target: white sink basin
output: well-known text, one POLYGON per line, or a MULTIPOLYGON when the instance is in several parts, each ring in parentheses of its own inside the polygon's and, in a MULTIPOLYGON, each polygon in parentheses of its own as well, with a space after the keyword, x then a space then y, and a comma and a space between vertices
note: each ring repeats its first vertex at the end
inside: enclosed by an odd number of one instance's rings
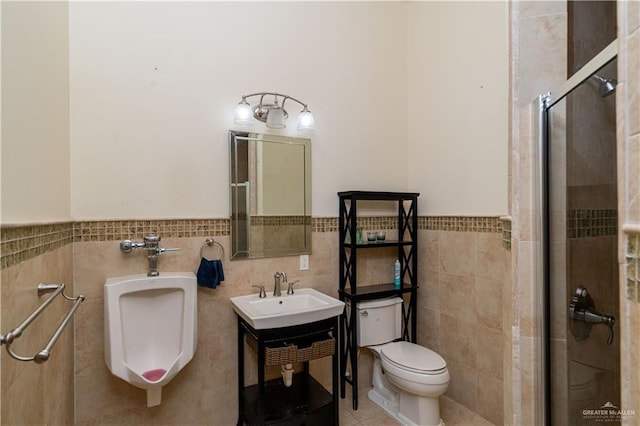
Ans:
POLYGON ((255 329, 264 329, 286 327, 318 321, 340 315, 344 308, 344 302, 310 288, 296 289, 293 295, 284 294, 278 298, 269 294, 266 298, 259 298, 258 294, 234 297, 231 300, 235 312, 248 322, 255 329))

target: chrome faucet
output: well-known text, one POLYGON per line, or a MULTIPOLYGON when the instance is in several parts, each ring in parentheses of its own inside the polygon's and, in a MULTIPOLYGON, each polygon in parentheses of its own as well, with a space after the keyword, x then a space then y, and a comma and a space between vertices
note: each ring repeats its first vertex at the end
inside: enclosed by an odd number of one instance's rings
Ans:
POLYGON ((274 287, 273 296, 277 297, 281 296, 281 283, 283 283, 287 284, 287 278, 285 273, 283 272, 276 272, 274 275, 274 287))
POLYGON ((296 281, 289 282, 288 285, 287 295, 291 295, 294 294, 293 285, 299 282, 301 280, 294 280, 296 281))
POLYGON ((263 284, 259 285, 252 285, 252 287, 255 287, 259 289, 259 298, 266 298, 265 285, 263 284))

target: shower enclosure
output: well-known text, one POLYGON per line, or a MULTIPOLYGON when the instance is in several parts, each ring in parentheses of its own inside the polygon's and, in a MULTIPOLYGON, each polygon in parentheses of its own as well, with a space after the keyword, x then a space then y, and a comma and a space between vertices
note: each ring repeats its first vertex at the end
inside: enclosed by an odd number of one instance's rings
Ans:
POLYGON ((544 306, 543 340, 545 405, 545 423, 555 425, 620 424, 614 409, 620 405, 619 328, 615 321, 619 316, 619 295, 617 251, 617 190, 615 92, 616 60, 601 55, 590 68, 600 67, 590 74, 584 73, 569 80, 564 92, 556 100, 547 95, 539 98, 540 150, 539 188, 541 233, 542 281, 540 306, 544 306))

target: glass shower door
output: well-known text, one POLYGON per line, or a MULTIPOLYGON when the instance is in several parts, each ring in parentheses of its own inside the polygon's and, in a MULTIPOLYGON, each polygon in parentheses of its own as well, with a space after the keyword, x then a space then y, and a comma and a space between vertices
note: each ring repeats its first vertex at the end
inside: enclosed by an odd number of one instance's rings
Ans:
POLYGON ((617 243, 617 204, 615 82, 616 60, 599 70, 549 109, 547 119, 548 245, 548 286, 547 290, 549 355, 548 366, 549 415, 552 425, 620 424, 619 418, 608 414, 620 405, 620 374, 618 326, 614 323, 619 314, 617 243))

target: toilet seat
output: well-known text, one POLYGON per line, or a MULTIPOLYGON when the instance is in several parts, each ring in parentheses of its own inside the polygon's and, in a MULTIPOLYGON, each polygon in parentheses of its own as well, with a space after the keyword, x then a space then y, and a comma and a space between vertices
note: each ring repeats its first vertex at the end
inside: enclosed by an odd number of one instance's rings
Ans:
POLYGON ((382 346, 380 352, 381 359, 389 363, 400 370, 418 374, 431 375, 438 375, 444 373, 447 369, 446 361, 437 353, 425 347, 404 341, 395 342, 382 346))
POLYGON ((435 398, 444 393, 450 381, 450 375, 445 362, 440 355, 426 348, 407 342, 397 342, 383 346, 379 352, 381 366, 389 381, 396 386, 409 394, 421 397, 435 398), (399 358, 390 359, 392 355, 399 358))

